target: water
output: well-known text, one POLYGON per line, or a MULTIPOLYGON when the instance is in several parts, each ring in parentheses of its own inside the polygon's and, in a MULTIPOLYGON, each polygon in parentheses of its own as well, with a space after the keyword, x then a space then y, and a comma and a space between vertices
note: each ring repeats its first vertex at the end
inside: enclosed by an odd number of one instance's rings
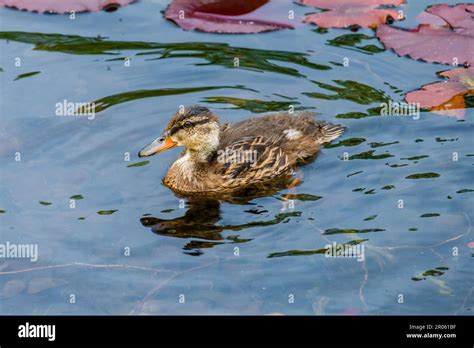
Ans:
MULTIPOLYGON (((74 21, 64 16, 1 10, 1 146, 0 225, 2 242, 38 244, 39 260, 3 259, 0 269, 1 314, 13 314, 472 314, 473 300, 472 236, 473 198, 473 166, 472 108, 467 110, 464 122, 423 111, 418 121, 410 117, 380 117, 377 109, 383 101, 402 101, 404 93, 436 80, 435 72, 449 67, 410 60, 382 50, 371 30, 315 32, 315 26, 301 25, 295 29, 256 35, 219 35, 183 31, 161 17, 166 1, 143 1, 111 13, 79 14, 74 21), (151 158, 149 163, 136 167, 138 150, 159 134, 178 105, 199 103, 211 107, 225 121, 235 122, 261 112, 295 109, 316 111, 318 118, 347 126, 346 134, 323 150, 315 162, 302 168, 303 184, 246 202, 184 202, 160 182, 180 150, 173 149, 151 158), (97 102, 100 109, 95 118, 55 116, 55 104, 64 102, 97 102), (365 260, 325 257, 325 247, 333 242, 364 245, 365 260), (434 177, 411 179, 406 177, 418 173, 437 173, 434 177), (284 204, 283 197, 294 198, 294 207, 284 204), (81 195, 75 199, 75 208, 70 208, 70 196, 81 195), (240 57, 240 67, 234 67, 234 57, 240 57), (16 58, 21 57, 21 67, 13 66, 16 58), (345 57, 349 58, 349 67, 341 65, 345 57), (20 152, 21 161, 15 161, 15 152, 20 152)), ((408 19, 398 25, 412 28, 415 15, 433 1, 418 1, 404 6, 408 19)), ((301 15, 310 10, 291 5, 301 15)))

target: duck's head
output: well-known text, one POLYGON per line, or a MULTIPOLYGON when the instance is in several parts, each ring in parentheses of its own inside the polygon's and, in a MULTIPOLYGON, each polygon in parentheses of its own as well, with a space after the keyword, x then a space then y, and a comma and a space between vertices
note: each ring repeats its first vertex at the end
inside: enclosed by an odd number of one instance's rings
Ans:
POLYGON ((205 160, 216 151, 219 144, 219 134, 220 126, 218 117, 205 107, 195 105, 180 110, 172 116, 166 128, 161 135, 139 152, 139 157, 144 157, 151 156, 158 153, 176 146, 181 146, 185 147, 188 154, 196 159, 205 160))

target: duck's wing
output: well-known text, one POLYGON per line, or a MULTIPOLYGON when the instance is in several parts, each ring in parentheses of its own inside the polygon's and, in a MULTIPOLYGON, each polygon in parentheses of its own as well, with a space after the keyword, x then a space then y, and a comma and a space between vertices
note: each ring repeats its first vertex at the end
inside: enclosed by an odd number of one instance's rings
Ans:
POLYGON ((216 159, 217 172, 225 178, 226 185, 237 186, 262 182, 275 178, 287 172, 290 168, 288 157, 278 145, 271 139, 261 136, 248 136, 240 139, 218 150, 218 155, 216 159))

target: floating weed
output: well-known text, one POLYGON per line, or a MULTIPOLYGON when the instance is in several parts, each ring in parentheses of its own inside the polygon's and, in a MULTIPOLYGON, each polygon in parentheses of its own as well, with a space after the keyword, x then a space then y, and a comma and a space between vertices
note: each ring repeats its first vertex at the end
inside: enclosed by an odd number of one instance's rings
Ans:
POLYGON ((370 216, 364 219, 363 221, 370 221, 375 219, 378 215, 373 215, 371 216, 370 216))
MULTIPOLYGON (((329 250, 332 248, 321 248, 323 249, 309 250, 291 250, 283 252, 280 252, 272 253, 266 258, 272 258, 288 256, 306 256, 318 254, 324 254, 329 250)), ((355 239, 343 244, 344 245, 357 245, 362 243, 366 241, 368 241, 368 239, 355 239)))
POLYGON ((325 254, 327 249, 322 248, 324 249, 310 250, 291 250, 284 252, 280 252, 272 253, 268 256, 266 257, 270 258, 273 258, 287 256, 305 256, 319 254, 325 254))
POLYGON ((428 172, 426 173, 422 173, 412 174, 405 177, 407 179, 420 179, 431 178, 435 178, 440 176, 440 174, 432 172, 428 172))
POLYGON ((14 80, 15 81, 28 77, 36 75, 42 73, 39 71, 32 71, 34 72, 30 72, 18 75, 14 80))
POLYGON ((328 148, 333 148, 343 146, 347 146, 347 147, 360 145, 361 144, 367 140, 364 138, 348 138, 350 139, 345 139, 333 144, 327 144, 323 147, 328 148))
POLYGON ((4 210, 0 209, 0 214, 2 214, 6 213, 6 210, 4 210))
POLYGON ((70 197, 70 199, 79 200, 81 200, 85 198, 80 194, 76 194, 78 195, 74 195, 70 197))
POLYGON ((232 241, 234 243, 244 243, 252 241, 254 239, 243 239, 238 235, 234 235, 226 237, 226 239, 232 241))
POLYGON ((416 281, 420 281, 425 279, 428 277, 438 277, 444 275, 447 270, 449 270, 449 268, 447 267, 436 267, 438 268, 428 270, 420 274, 422 275, 415 277, 412 278, 412 280, 416 281))
POLYGON ((143 161, 128 165, 127 164, 127 168, 131 168, 144 166, 150 163, 150 161, 146 160, 147 161, 143 161))
POLYGON ((419 217, 422 218, 437 217, 441 215, 438 213, 426 213, 424 214, 423 214, 419 217))
MULTIPOLYGON (((170 213, 176 210, 174 209, 166 209, 159 211, 162 213, 170 213)), ((149 216, 152 214, 145 214, 142 216, 149 216)))
POLYGON ((289 97, 281 94, 275 93, 273 93, 273 95, 279 97, 289 100, 296 100, 299 98, 295 97, 289 97))
POLYGON ((97 113, 102 111, 112 106, 127 102, 146 98, 159 97, 187 94, 220 89, 238 89, 251 91, 255 91, 255 90, 240 86, 204 86, 200 87, 174 88, 153 89, 145 90, 139 90, 120 93, 104 97, 92 102, 95 106, 94 111, 97 113))
POLYGON ((389 158, 390 157, 395 157, 389 153, 382 154, 378 155, 374 155, 375 150, 369 150, 371 151, 366 151, 349 157, 348 160, 361 159, 365 160, 369 159, 373 160, 389 158))
POLYGON ((319 196, 308 194, 283 194, 280 196, 286 199, 290 199, 302 201, 316 201, 322 198, 323 197, 319 196))
POLYGON ((358 174, 363 173, 363 171, 358 171, 347 175, 346 177, 350 177, 358 174))
POLYGON ((395 188, 395 186, 393 185, 386 185, 381 188, 383 190, 390 190, 395 188))
POLYGON ((317 33, 320 34, 325 34, 329 32, 330 31, 326 28, 318 27, 316 29, 312 29, 312 31, 317 33))
POLYGON ((392 168, 396 168, 408 166, 408 164, 392 164, 386 163, 386 165, 392 168))
POLYGON ((39 204, 44 206, 48 206, 53 204, 51 202, 43 201, 39 201, 39 204))
POLYGON ((375 148, 397 144, 399 143, 399 141, 395 141, 393 142, 387 143, 379 142, 375 142, 369 143, 369 144, 371 148, 375 148))
POLYGON ((150 60, 173 59, 177 58, 206 60, 206 63, 193 63, 197 66, 206 65, 217 65, 229 68, 235 69, 234 62, 228 57, 240 57, 240 63, 238 68, 262 72, 266 71, 300 77, 306 77, 296 69, 287 65, 291 64, 317 70, 331 70, 330 66, 314 63, 308 60, 309 54, 296 52, 233 47, 226 43, 206 42, 188 42, 166 43, 134 41, 114 41, 101 37, 86 37, 75 35, 47 34, 31 32, 5 31, 0 33, 0 39, 26 43, 35 45, 34 50, 38 50, 76 54, 116 55, 125 50, 145 50, 136 54, 137 56, 148 55, 157 55, 158 57, 150 60))
POLYGON ((409 231, 416 231, 419 229, 417 228, 410 228, 409 231))
POLYGON ((330 229, 326 229, 322 234, 324 235, 343 234, 349 234, 377 232, 382 232, 386 230, 384 229, 375 228, 369 229, 345 229, 334 228, 330 229))
POLYGON ((457 141, 459 138, 444 139, 440 137, 436 137, 435 140, 436 142, 440 142, 457 141))
POLYGON ((97 212, 97 214, 102 215, 111 215, 119 210, 114 209, 112 210, 101 210, 97 212))
POLYGON ((251 209, 249 210, 244 210, 244 212, 257 215, 263 214, 268 212, 268 210, 251 209))
POLYGON ((456 193, 461 194, 463 193, 474 192, 474 190, 470 189, 463 189, 456 191, 456 193))
POLYGON ((354 102, 358 104, 366 105, 376 103, 388 102, 390 99, 382 90, 378 90, 370 86, 353 81, 347 80, 333 80, 337 84, 336 86, 312 80, 312 82, 321 88, 336 93, 334 94, 325 94, 317 92, 304 92, 302 94, 312 98, 328 100, 346 100, 354 102))
POLYGON ((80 217, 76 220, 85 220, 85 217, 80 217))
POLYGON ((311 109, 311 107, 295 106, 301 104, 297 102, 275 101, 268 101, 253 99, 248 99, 231 97, 219 96, 212 96, 203 98, 203 102, 214 104, 229 104, 234 106, 234 109, 244 109, 256 113, 272 112, 281 111, 287 111, 292 105, 294 108, 294 110, 302 110, 311 109))
POLYGON ((362 112, 352 112, 344 113, 336 115, 336 118, 341 119, 359 119, 368 117, 381 116, 381 107, 372 107, 374 108, 369 108, 366 113, 362 112))
POLYGON ((357 51, 362 53, 371 54, 378 53, 384 51, 384 49, 375 45, 370 44, 366 45, 359 45, 362 41, 367 40, 371 40, 375 38, 364 34, 355 33, 357 34, 345 34, 337 37, 333 39, 327 41, 327 44, 331 46, 335 46, 349 49, 357 51))
POLYGON ((417 156, 401 158, 399 159, 404 160, 416 161, 424 158, 428 158, 430 156, 426 155, 419 155, 421 156, 417 156))

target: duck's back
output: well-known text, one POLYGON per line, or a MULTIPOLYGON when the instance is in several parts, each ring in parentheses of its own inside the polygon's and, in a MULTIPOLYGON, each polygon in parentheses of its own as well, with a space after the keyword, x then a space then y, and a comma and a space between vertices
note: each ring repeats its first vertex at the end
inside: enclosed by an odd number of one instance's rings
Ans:
POLYGON ((256 141, 253 139, 259 139, 259 142, 266 146, 281 149, 282 153, 287 156, 288 165, 293 166, 299 162, 315 156, 319 150, 322 144, 329 142, 340 136, 345 129, 339 125, 335 125, 315 120, 314 113, 308 112, 302 112, 296 114, 284 113, 270 114, 241 121, 225 128, 222 133, 220 149, 224 150, 229 147, 234 148, 236 143, 249 142, 256 141))

